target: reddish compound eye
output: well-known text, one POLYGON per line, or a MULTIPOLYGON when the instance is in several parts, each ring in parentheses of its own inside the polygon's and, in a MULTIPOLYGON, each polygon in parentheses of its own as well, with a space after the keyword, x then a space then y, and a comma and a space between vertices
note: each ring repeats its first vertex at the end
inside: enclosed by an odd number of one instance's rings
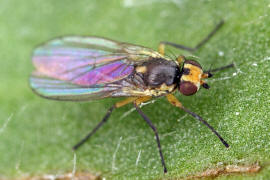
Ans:
POLYGON ((184 95, 188 96, 192 95, 196 93, 198 89, 197 86, 192 83, 193 82, 183 81, 185 82, 181 82, 179 87, 179 91, 184 95))

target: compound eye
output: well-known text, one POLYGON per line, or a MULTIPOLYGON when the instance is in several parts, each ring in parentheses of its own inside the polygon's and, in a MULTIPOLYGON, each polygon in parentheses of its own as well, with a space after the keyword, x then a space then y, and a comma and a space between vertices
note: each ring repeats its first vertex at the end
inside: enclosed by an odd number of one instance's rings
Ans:
POLYGON ((198 89, 197 86, 192 83, 193 82, 183 81, 185 82, 181 82, 179 87, 179 91, 184 95, 188 96, 192 95, 196 93, 198 89))

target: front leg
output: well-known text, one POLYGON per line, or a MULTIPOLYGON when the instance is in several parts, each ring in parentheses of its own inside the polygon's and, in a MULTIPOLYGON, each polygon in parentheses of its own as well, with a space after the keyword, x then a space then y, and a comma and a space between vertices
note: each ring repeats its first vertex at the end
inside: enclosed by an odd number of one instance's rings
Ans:
POLYGON ((173 95, 172 94, 168 94, 167 96, 167 100, 173 105, 183 110, 188 113, 201 122, 209 128, 220 140, 224 145, 227 149, 229 146, 229 145, 219 134, 215 129, 198 115, 195 113, 184 107, 180 101, 173 95))

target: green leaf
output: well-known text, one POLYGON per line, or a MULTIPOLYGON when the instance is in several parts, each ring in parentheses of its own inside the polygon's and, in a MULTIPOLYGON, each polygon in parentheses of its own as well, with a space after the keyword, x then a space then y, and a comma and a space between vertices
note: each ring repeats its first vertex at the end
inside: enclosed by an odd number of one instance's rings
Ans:
MULTIPOLYGON (((108 1, 34 0, 22 1, 10 0, 1 3, 0 12, 0 59, 0 173, 0 177, 14 178, 62 174, 75 172, 87 172, 111 179, 149 179, 186 177, 198 175, 208 169, 215 169, 229 165, 248 166, 257 162, 263 169, 255 175, 243 173, 241 175, 223 176, 219 179, 236 179, 241 178, 264 179, 270 176, 269 162, 270 158, 270 87, 270 22, 269 15, 270 5, 269 1, 229 1, 211 0, 187 1, 130 0, 108 1), (169 105, 165 98, 161 98, 143 107, 143 111, 153 122, 158 130, 165 159, 169 172, 164 176, 153 132, 135 111, 128 113, 133 107, 129 105, 114 111, 109 121, 84 145, 74 154, 71 147, 89 132, 103 117, 110 106, 121 99, 111 99, 82 103, 50 101, 36 96, 29 87, 28 78, 33 68, 31 64, 31 53, 37 45, 53 38, 66 35, 96 35, 130 43, 139 44, 156 49, 160 41, 169 41, 194 47, 200 40, 204 38, 221 19, 225 19, 225 26, 205 45, 192 55, 199 56, 199 61, 205 69, 216 68, 234 62, 236 67, 219 72, 206 82, 212 87, 208 90, 202 89, 194 96, 185 97, 176 92, 176 95, 186 107, 200 115, 218 131, 230 145, 229 149, 225 148, 211 131, 192 117, 169 105)), ((190 53, 167 47, 167 53, 173 57, 181 54, 190 55, 190 53)))

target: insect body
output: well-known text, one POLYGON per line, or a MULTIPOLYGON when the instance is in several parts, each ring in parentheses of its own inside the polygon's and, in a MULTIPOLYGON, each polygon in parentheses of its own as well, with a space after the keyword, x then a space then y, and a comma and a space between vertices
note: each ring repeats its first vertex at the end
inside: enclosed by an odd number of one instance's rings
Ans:
MULTIPOLYGON (((186 59, 183 55, 174 60, 165 56, 165 44, 190 51, 195 50, 207 41, 217 30, 223 23, 222 21, 199 45, 194 48, 189 48, 181 45, 168 42, 162 42, 159 47, 159 51, 157 52, 151 49, 131 44, 119 42, 99 37, 87 37, 73 36, 56 39, 42 45, 35 50, 33 56, 33 62, 35 69, 31 76, 30 81, 31 88, 39 95, 46 98, 58 100, 77 101, 85 101, 110 97, 127 97, 126 99, 117 103, 110 108, 105 116, 99 124, 83 139, 72 149, 77 149, 103 125, 108 119, 113 110, 130 103, 133 103, 137 111, 154 131, 159 151, 164 172, 167 172, 158 134, 155 127, 147 116, 140 110, 139 105, 155 97, 166 96, 169 102, 173 105, 185 111, 203 123, 214 132, 225 146, 229 147, 226 141, 205 121, 201 117, 187 109, 176 99, 172 93, 178 90, 181 94, 189 96, 197 92, 201 86, 207 89, 210 87, 202 80, 212 76, 211 72, 219 70, 224 68, 203 72, 201 65, 193 59, 186 59)), ((231 67, 231 65, 225 67, 231 67)))

